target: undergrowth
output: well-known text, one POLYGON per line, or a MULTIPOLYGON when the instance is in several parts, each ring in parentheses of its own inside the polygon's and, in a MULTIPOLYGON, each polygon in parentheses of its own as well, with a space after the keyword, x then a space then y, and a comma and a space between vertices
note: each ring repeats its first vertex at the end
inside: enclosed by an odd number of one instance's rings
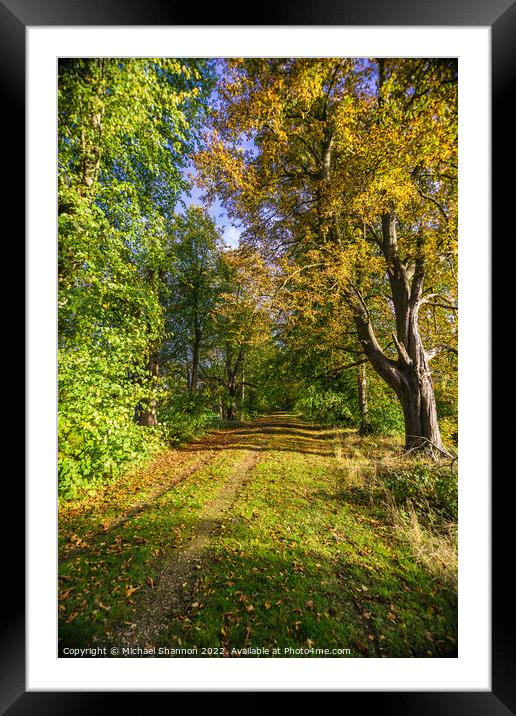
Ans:
POLYGON ((456 591, 458 567, 458 461, 443 460, 436 461, 422 455, 414 456, 404 454, 399 442, 376 438, 361 438, 351 433, 345 435, 339 430, 336 434, 336 455, 341 465, 340 476, 341 489, 345 486, 364 491, 370 504, 380 503, 384 506, 397 538, 409 546, 416 561, 421 564, 435 577, 456 591))

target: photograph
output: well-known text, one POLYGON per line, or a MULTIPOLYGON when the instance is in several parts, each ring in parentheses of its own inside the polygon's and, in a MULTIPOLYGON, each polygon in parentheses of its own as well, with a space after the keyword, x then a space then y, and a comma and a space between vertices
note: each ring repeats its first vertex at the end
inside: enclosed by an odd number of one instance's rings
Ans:
POLYGON ((57 307, 57 407, 58 659, 138 658, 257 659, 458 659, 459 489, 459 241, 459 61, 457 56, 343 56, 233 56, 229 57, 59 56, 56 63, 57 307))
POLYGON ((100 712, 111 708, 112 693, 129 692, 135 701, 182 692, 342 692, 353 704, 402 716, 415 713, 507 716, 514 708, 514 644, 504 590, 511 520, 506 475, 491 463, 511 438, 492 428, 494 383, 508 380, 492 354, 492 300, 510 280, 491 277, 498 239, 510 217, 511 187, 503 171, 510 164, 516 4, 419 6, 400 0, 388 8, 381 4, 258 8, 250 25, 207 16, 203 24, 177 5, 107 1, 94 7, 57 0, 0 0, 0 34, 6 63, 0 64, 11 146, 25 146, 25 161, 10 164, 6 204, 26 234, 26 480, 9 479, 9 506, 22 510, 25 535, 10 540, 5 570, 10 585, 25 585, 25 598, 10 588, 1 641, 5 658, 0 674, 0 714, 100 712))

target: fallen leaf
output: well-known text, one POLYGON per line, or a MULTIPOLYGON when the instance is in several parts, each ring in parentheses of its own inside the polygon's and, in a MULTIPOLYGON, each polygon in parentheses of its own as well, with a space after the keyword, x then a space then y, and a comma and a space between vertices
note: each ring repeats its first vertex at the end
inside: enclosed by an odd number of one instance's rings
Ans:
POLYGON ((129 598, 140 588, 138 587, 134 587, 131 585, 126 585, 125 590, 126 597, 129 598))

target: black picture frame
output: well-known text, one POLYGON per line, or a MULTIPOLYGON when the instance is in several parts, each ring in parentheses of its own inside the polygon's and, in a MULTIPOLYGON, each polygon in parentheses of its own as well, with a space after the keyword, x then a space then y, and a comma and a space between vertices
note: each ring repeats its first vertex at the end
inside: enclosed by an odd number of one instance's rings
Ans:
MULTIPOLYGON (((382 0, 327 0, 323 5, 307 0, 288 0, 252 7, 252 18, 226 12, 217 4, 202 9, 158 0, 89 0, 0 0, 0 89, 3 99, 4 142, 15 149, 16 159, 8 164, 8 184, 4 191, 4 205, 16 218, 14 233, 19 247, 23 247, 25 165, 23 160, 25 143, 25 30, 27 26, 128 25, 199 25, 199 12, 203 17, 203 25, 281 25, 482 26, 491 28, 492 48, 492 235, 500 242, 513 234, 511 211, 514 202, 512 184, 505 179, 507 166, 514 168, 514 129, 516 125, 516 108, 510 81, 516 77, 516 4, 509 0, 437 0, 425 3, 397 0, 387 3, 382 0)), ((352 708, 350 698, 363 708, 396 714, 494 716, 516 713, 515 643, 510 589, 504 581, 511 562, 509 549, 512 520, 512 503, 507 499, 504 478, 511 480, 510 471, 493 471, 492 490, 492 565, 493 569, 492 614, 492 691, 420 692, 346 692, 346 708, 352 708)), ((25 691, 25 618, 23 594, 24 574, 23 533, 20 529, 16 540, 10 538, 3 551, 5 584, 3 592, 6 599, 0 635, 0 712, 16 716, 20 714, 97 714, 115 703, 116 693, 25 691)), ((511 285, 510 264, 504 257, 492 289, 492 302, 496 304, 505 285, 511 285)), ((9 504, 16 507, 23 524, 24 486, 20 476, 9 483, 9 504)), ((492 436, 492 455, 500 454, 510 442, 509 426, 500 425, 492 436)), ((502 388, 503 377, 495 372, 492 378, 493 396, 502 388)), ((148 695, 131 693, 133 706, 148 695)), ((496 350, 491 360, 496 363, 496 350)))

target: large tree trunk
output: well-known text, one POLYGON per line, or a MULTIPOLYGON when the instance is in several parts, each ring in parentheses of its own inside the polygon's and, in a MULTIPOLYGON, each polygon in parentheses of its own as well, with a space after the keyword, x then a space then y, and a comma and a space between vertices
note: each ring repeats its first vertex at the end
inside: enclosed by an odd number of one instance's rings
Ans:
MULTIPOLYGON (((363 350, 377 372, 394 390, 400 401, 403 410, 405 431, 405 446, 407 450, 425 449, 434 454, 444 451, 438 423, 434 391, 429 363, 432 356, 425 351, 419 332, 418 314, 423 301, 423 286, 425 275, 425 258, 421 246, 417 246, 415 257, 403 261, 400 255, 397 238, 394 205, 381 215, 381 239, 378 243, 385 260, 390 287, 396 327, 393 338, 398 354, 398 360, 389 359, 379 345, 370 320, 369 312, 362 297, 356 287, 352 286, 348 296, 354 309, 354 320, 363 350)), ((378 92, 378 104, 380 108, 383 103, 382 89, 385 81, 385 63, 381 58, 378 62, 379 77, 378 92)))
POLYGON ((428 363, 421 345, 420 346, 420 361, 411 363, 402 367, 401 371, 401 380, 394 388, 399 398, 403 411, 405 427, 405 446, 407 450, 418 449, 427 449, 431 452, 440 452, 444 450, 441 439, 438 421, 434 390, 428 363))
POLYGON ((386 357, 377 344, 370 341, 370 327, 360 319, 355 319, 358 333, 363 336, 363 347, 374 368, 395 392, 402 406, 405 428, 405 446, 407 450, 424 448, 433 453, 438 453, 444 451, 439 429, 433 384, 425 355, 420 340, 419 345, 420 360, 414 360, 405 350, 402 344, 398 344, 402 354, 398 362, 386 357))
POLYGON ((405 426, 405 443, 406 449, 413 449, 426 448, 431 452, 443 450, 437 416, 433 387, 430 380, 424 378, 420 386, 414 386, 408 391, 403 391, 400 400, 403 409, 405 426))
POLYGON ((348 292, 348 300, 353 309, 355 325, 362 348, 376 371, 395 392, 399 399, 403 410, 405 426, 405 446, 407 450, 425 449, 434 454, 444 451, 439 429, 434 391, 429 364, 432 355, 425 352, 419 332, 418 313, 423 302, 422 293, 424 274, 424 257, 417 257, 410 266, 399 258, 394 211, 389 211, 382 216, 382 252, 386 260, 395 317, 396 329, 393 338, 398 354, 398 360, 390 359, 378 344, 368 311, 363 299, 356 288, 351 286, 348 292))

